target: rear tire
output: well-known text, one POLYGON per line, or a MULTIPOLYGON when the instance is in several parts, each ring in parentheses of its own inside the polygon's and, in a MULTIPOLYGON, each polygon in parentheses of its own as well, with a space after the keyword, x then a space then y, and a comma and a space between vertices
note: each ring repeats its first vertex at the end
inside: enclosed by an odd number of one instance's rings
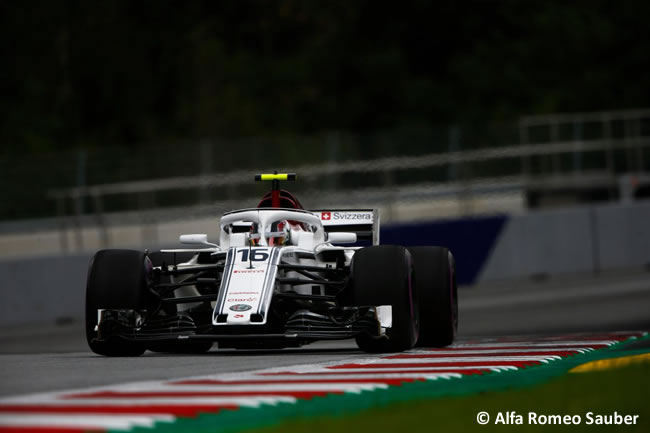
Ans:
POLYGON ((368 247, 358 250, 353 257, 351 273, 351 304, 357 306, 373 306, 390 305, 392 309, 392 323, 384 336, 374 336, 363 334, 356 337, 356 341, 360 349, 367 352, 393 352, 411 349, 417 341, 418 333, 418 312, 412 277, 412 269, 410 255, 407 249, 400 246, 384 245, 368 247))
POLYGON ((85 320, 87 341, 90 348, 94 353, 106 356, 140 356, 147 350, 144 344, 137 342, 131 342, 118 339, 97 340, 97 333, 95 329, 98 317, 97 309, 115 309, 134 310, 138 311, 147 309, 148 287, 148 274, 152 264, 143 252, 128 250, 111 249, 98 251, 91 261, 87 280, 86 297, 86 316, 85 320))
POLYGON ((452 344, 457 334, 458 316, 458 307, 457 288, 455 274, 455 262, 451 253, 447 248, 439 247, 424 246, 409 248, 414 266, 414 279, 418 297, 418 303, 420 310, 420 332, 417 346, 443 347, 452 344))

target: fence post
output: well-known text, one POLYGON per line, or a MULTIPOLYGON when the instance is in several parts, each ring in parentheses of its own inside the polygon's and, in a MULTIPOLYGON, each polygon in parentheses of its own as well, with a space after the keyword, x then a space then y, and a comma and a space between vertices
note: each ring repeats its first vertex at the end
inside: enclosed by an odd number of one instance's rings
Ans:
POLYGON ((86 150, 82 149, 77 152, 77 187, 73 195, 75 215, 75 238, 76 248, 78 252, 83 251, 84 247, 82 220, 81 220, 84 213, 84 204, 86 192, 86 171, 87 155, 86 150))
POLYGON ((213 144, 211 140, 200 140, 200 150, 198 154, 200 158, 199 163, 199 172, 202 178, 202 183, 199 192, 199 203, 204 204, 209 203, 211 199, 210 189, 206 181, 207 176, 213 172, 213 144))
POLYGON ((600 263, 599 252, 600 254, 599 236, 596 207, 592 206, 589 210, 590 222, 591 229, 592 259, 593 272, 597 275, 600 271, 600 263))
POLYGON ((67 230, 67 223, 66 225, 67 218, 65 208, 65 204, 66 196, 62 194, 56 198, 57 215, 59 223, 59 229, 60 249, 63 254, 67 254, 69 252, 69 248, 67 230))
MULTIPOLYGON (((557 118, 552 118, 550 126, 550 137, 552 143, 559 143, 559 122, 557 118)), ((558 175, 561 171, 561 152, 555 152, 552 157, 552 167, 553 174, 558 175)))
MULTIPOLYGON (((528 129, 528 121, 524 118, 519 120, 519 130, 520 146, 523 148, 527 148, 529 144, 528 129)), ((530 158, 530 154, 527 152, 522 152, 521 160, 521 170, 522 176, 526 179, 529 177, 531 169, 530 158)))
POLYGON ((138 196, 138 204, 140 211, 140 220, 141 244, 138 248, 152 248, 158 244, 158 222, 150 212, 150 211, 154 206, 153 196, 149 194, 141 192, 138 196))
POLYGON ((608 199, 610 200, 614 197, 615 191, 615 182, 616 184, 614 162, 612 141, 611 136, 611 116, 604 114, 601 120, 603 124, 603 138, 607 141, 606 156, 606 167, 609 177, 608 199))
POLYGON ((98 226, 99 233, 100 247, 103 248, 108 248, 110 245, 107 226, 103 213, 103 203, 101 197, 101 192, 93 191, 92 196, 93 205, 95 213, 96 222, 98 226))
MULTIPOLYGON (((460 129, 458 125, 454 124, 449 127, 448 138, 448 148, 449 154, 456 153, 460 151, 460 129)), ((458 162, 450 162, 448 169, 448 182, 453 182, 457 180, 458 176, 458 162)))
POLYGON ((625 149, 626 159, 626 172, 632 172, 634 169, 634 158, 632 146, 632 141, 631 137, 632 133, 631 119, 626 116, 623 120, 624 124, 624 138, 623 140, 625 149))
POLYGON ((643 172, 645 167, 644 158, 644 154, 642 142, 642 135, 641 114, 636 120, 635 125, 635 136, 634 141, 637 151, 637 170, 641 175, 643 172))
POLYGON ((583 120, 582 118, 578 118, 573 120, 573 138, 574 142, 573 163, 573 171, 575 175, 582 171, 582 156, 581 149, 583 134, 583 130, 582 126, 583 120))
MULTIPOLYGON (((327 161, 328 169, 333 168, 340 162, 340 144, 341 142, 339 130, 334 132, 329 132, 326 136, 327 161)), ((326 179, 326 184, 330 191, 336 191, 338 187, 338 174, 335 175, 329 174, 326 179)))

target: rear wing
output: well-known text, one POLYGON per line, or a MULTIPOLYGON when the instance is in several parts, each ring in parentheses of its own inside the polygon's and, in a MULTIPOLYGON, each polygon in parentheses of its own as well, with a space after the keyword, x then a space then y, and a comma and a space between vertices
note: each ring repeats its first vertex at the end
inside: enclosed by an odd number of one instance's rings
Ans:
POLYGON ((320 219, 327 233, 336 232, 352 232, 356 234, 359 241, 370 241, 374 245, 379 245, 379 237, 380 221, 378 209, 328 209, 326 210, 312 210, 320 219))

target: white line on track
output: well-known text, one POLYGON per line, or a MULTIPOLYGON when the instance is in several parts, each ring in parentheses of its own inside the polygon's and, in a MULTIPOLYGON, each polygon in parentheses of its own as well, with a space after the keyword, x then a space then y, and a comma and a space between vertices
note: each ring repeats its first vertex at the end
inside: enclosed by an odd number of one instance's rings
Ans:
POLYGON ((129 429, 136 426, 143 427, 152 427, 155 422, 173 422, 176 418, 171 415, 139 416, 127 415, 83 415, 79 414, 67 415, 49 414, 45 415, 31 414, 25 417, 25 414, 18 413, 14 414, 0 414, 0 426, 7 425, 19 427, 19 426, 30 427, 54 427, 58 428, 73 427, 85 429, 92 429, 97 427, 111 429, 129 429))
MULTIPOLYGON (((445 367, 441 368, 435 368, 436 372, 430 373, 434 368, 419 369, 417 368, 413 369, 397 370, 397 372, 371 370, 366 369, 374 374, 357 378, 347 375, 338 373, 349 371, 357 372, 361 369, 339 370, 323 370, 310 373, 314 376, 324 376, 305 378, 298 374, 277 374, 262 376, 255 376, 252 380, 263 385, 263 382, 275 382, 290 383, 300 381, 313 380, 314 382, 318 380, 340 381, 353 380, 358 380, 365 383, 372 383, 373 379, 377 383, 382 383, 383 380, 392 379, 404 379, 421 378, 432 379, 450 377, 460 377, 461 375, 457 373, 445 373, 445 370, 474 370, 474 367, 461 367, 457 369, 452 367, 445 367)), ((192 379, 192 381, 199 380, 209 380, 214 379, 221 380, 220 376, 200 376, 202 377, 192 379)), ((491 370, 495 367, 489 367, 484 370, 491 370)))
POLYGON ((485 355, 495 353, 519 353, 524 354, 529 353, 544 352, 550 355, 557 353, 569 352, 584 353, 595 350, 592 347, 577 347, 545 348, 547 347, 525 349, 501 348, 494 348, 486 349, 478 348, 474 349, 464 348, 440 351, 424 350, 413 350, 408 352, 409 355, 414 354, 434 354, 438 355, 442 354, 447 355, 461 355, 466 354, 485 355))
POLYGON ((385 358, 368 360, 364 362, 354 361, 348 362, 355 364, 379 364, 388 363, 392 364, 407 363, 445 363, 468 362, 474 362, 478 363, 485 362, 502 362, 506 365, 508 362, 525 361, 538 361, 557 360, 562 358, 556 355, 542 355, 540 356, 487 356, 465 357, 456 357, 418 358, 385 358))
MULTIPOLYGON (((449 375, 456 375, 455 371, 470 370, 481 370, 497 372, 509 371, 518 369, 517 367, 508 365, 490 366, 485 366, 477 365, 475 366, 443 367, 406 367, 397 369, 355 368, 345 369, 347 368, 312 371, 304 371, 288 376, 293 378, 306 376, 313 377, 333 377, 347 373, 352 374, 362 374, 367 373, 372 377, 381 377, 385 374, 396 374, 397 371, 410 377, 417 377, 425 375, 432 376, 435 378, 443 378, 449 375), (450 373, 445 373, 445 371, 450 371, 450 373)), ((288 374, 285 370, 282 374, 288 374)), ((278 377, 274 375, 269 377, 278 377)))
POLYGON ((70 400, 58 399, 53 396, 49 399, 45 400, 41 399, 34 399, 27 396, 25 397, 17 398, 13 401, 4 403, 5 405, 26 404, 41 404, 49 406, 67 406, 72 405, 77 406, 81 405, 96 406, 132 406, 139 405, 143 406, 156 405, 186 405, 190 406, 209 405, 219 406, 228 405, 233 405, 251 407, 257 407, 264 404, 274 405, 278 403, 292 403, 296 402, 297 398, 288 396, 233 397, 210 397, 156 398, 118 399, 104 398, 77 400, 70 400))
MULTIPOLYGON (((367 389, 373 389, 379 386, 385 386, 387 385, 361 383, 357 384, 341 383, 284 383, 245 385, 224 385, 220 384, 202 385, 171 385, 164 382, 147 387, 146 391, 151 393, 162 392, 169 392, 186 393, 214 391, 222 392, 279 391, 326 391, 333 392, 337 391, 348 392, 358 392, 367 389)), ((83 392, 68 394, 64 396, 66 400, 73 400, 87 398, 96 392, 83 392)), ((139 392, 143 389, 136 386, 122 387, 117 392, 139 392)))
MULTIPOLYGON (((257 373, 263 377, 276 377, 282 375, 290 375, 290 377, 298 377, 303 374, 316 375, 314 374, 327 375, 333 375, 340 374, 344 372, 373 372, 377 375, 384 373, 386 374, 392 372, 424 373, 433 371, 438 372, 464 370, 487 370, 498 371, 517 370, 518 367, 506 364, 496 365, 485 365, 479 363, 468 366, 464 365, 460 366, 411 367, 407 366, 397 368, 390 370, 379 370, 375 368, 335 368, 314 366, 310 369, 304 368, 286 369, 278 370, 271 372, 263 372, 257 373)), ((354 364, 364 364, 355 362, 354 364)))
MULTIPOLYGON (((547 347, 553 347, 558 348, 567 346, 580 347, 599 347, 610 346, 619 342, 619 340, 598 340, 594 341, 575 340, 571 341, 535 341, 529 342, 515 341, 501 342, 497 341, 491 342, 485 342, 473 344, 467 344, 461 343, 448 347, 452 350, 457 349, 467 349, 471 350, 473 348, 480 349, 484 347, 489 347, 494 348, 501 347, 505 348, 510 347, 516 347, 520 346, 528 348, 547 347)), ((449 350, 447 349, 442 349, 442 351, 449 350)))

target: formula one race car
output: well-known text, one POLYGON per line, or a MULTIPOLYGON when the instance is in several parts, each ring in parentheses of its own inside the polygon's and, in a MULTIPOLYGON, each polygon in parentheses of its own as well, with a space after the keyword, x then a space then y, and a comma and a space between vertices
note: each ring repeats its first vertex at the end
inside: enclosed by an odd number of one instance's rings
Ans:
POLYGON ((315 341, 354 338, 361 349, 368 352, 389 352, 406 350, 416 346, 444 346, 453 343, 457 327, 457 294, 454 258, 446 248, 429 246, 407 248, 395 245, 379 245, 379 216, 376 210, 328 210, 306 211, 292 193, 279 188, 279 180, 295 180, 295 174, 256 175, 258 181, 272 180, 272 191, 266 194, 256 208, 227 212, 220 220, 220 244, 210 243, 206 234, 181 235, 179 242, 201 248, 168 250, 153 253, 119 249, 101 250, 94 255, 88 272, 86 302, 86 331, 88 343, 94 353, 110 356, 139 356, 147 350, 177 353, 207 352, 216 341, 221 348, 272 348, 295 347, 315 341), (365 242, 368 246, 339 246, 365 242))

